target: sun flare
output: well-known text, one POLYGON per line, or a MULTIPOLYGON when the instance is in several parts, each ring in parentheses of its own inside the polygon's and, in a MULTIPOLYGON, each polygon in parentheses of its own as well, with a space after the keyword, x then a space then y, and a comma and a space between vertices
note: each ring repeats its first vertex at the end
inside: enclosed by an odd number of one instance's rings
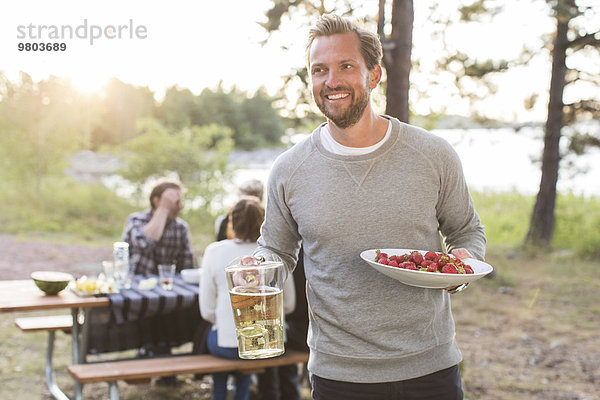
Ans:
POLYGON ((84 71, 78 71, 72 72, 68 74, 68 78, 75 90, 84 94, 90 94, 100 92, 109 80, 109 77, 99 71, 89 70, 84 71))

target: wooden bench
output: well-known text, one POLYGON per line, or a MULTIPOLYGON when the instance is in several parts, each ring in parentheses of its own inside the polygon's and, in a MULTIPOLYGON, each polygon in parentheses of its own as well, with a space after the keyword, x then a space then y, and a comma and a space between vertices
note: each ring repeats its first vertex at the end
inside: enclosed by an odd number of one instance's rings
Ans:
POLYGON ((24 332, 49 331, 55 331, 60 330, 66 333, 70 333, 72 329, 72 315, 57 315, 55 316, 47 316, 33 317, 19 318, 15 319, 15 323, 18 328, 24 332))
POLYGON ((119 399, 117 380, 139 381, 150 378, 164 376, 170 376, 180 374, 202 374, 220 372, 238 372, 249 374, 263 372, 265 368, 293 364, 304 363, 308 362, 309 353, 290 349, 281 356, 272 358, 252 360, 235 360, 222 358, 207 354, 148 358, 119 361, 112 361, 93 363, 72 365, 68 367, 68 371, 75 380, 82 384, 98 382, 108 382, 111 400, 119 399))
POLYGON ((53 355, 55 336, 55 332, 60 330, 66 333, 71 333, 74 318, 70 315, 56 315, 54 316, 24 317, 15 319, 15 323, 18 328, 24 332, 35 332, 46 331, 48 334, 45 363, 45 368, 46 384, 49 391, 55 399, 68 400, 60 390, 56 384, 54 376, 53 359, 53 355))

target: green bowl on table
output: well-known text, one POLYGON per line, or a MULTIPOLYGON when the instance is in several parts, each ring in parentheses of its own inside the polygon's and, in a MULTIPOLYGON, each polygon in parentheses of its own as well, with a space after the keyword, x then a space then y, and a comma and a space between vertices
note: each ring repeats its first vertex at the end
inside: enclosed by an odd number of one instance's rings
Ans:
POLYGON ((67 273, 54 271, 36 271, 31 273, 31 277, 39 289, 43 291, 46 295, 57 295, 61 291, 67 287, 69 283, 73 280, 73 276, 67 273))

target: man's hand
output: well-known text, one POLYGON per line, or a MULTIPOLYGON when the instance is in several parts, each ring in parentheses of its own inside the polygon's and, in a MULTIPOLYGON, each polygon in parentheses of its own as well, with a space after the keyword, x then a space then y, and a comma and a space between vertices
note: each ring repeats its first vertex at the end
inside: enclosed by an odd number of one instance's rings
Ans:
POLYGON ((182 195, 180 190, 172 188, 167 188, 162 194, 155 205, 156 207, 152 214, 152 218, 144 228, 144 231, 146 235, 155 240, 160 240, 164 230, 164 228, 168 220, 174 220, 177 216, 182 207, 181 201, 182 195))
POLYGON ((157 208, 166 208, 169 212, 169 216, 175 213, 175 216, 181 209, 181 191, 173 188, 169 188, 164 191, 161 196, 158 203, 157 208))
POLYGON ((454 257, 462 259, 467 258, 471 258, 473 257, 469 251, 467 249, 463 248, 458 248, 453 250, 452 249, 452 254, 454 257))
MULTIPOLYGON (((467 249, 463 248, 459 248, 452 250, 452 252, 451 252, 454 257, 462 259, 467 258, 471 258, 473 257, 469 251, 467 249)), ((459 285, 457 286, 447 287, 443 289, 450 291, 455 289, 463 285, 459 285)))

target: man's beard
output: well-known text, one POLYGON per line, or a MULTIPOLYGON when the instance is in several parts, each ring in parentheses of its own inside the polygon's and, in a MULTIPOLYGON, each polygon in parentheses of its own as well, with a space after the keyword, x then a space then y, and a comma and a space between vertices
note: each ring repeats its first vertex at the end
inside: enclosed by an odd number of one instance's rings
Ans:
POLYGON ((369 103, 370 91, 368 90, 362 90, 359 92, 357 97, 354 88, 346 88, 342 87, 330 88, 325 87, 320 91, 319 97, 315 102, 322 113, 332 122, 338 127, 344 129, 355 125, 360 119, 369 103), (349 91, 352 98, 352 102, 346 110, 336 113, 333 111, 327 109, 325 102, 326 96, 327 94, 336 91, 349 91))

